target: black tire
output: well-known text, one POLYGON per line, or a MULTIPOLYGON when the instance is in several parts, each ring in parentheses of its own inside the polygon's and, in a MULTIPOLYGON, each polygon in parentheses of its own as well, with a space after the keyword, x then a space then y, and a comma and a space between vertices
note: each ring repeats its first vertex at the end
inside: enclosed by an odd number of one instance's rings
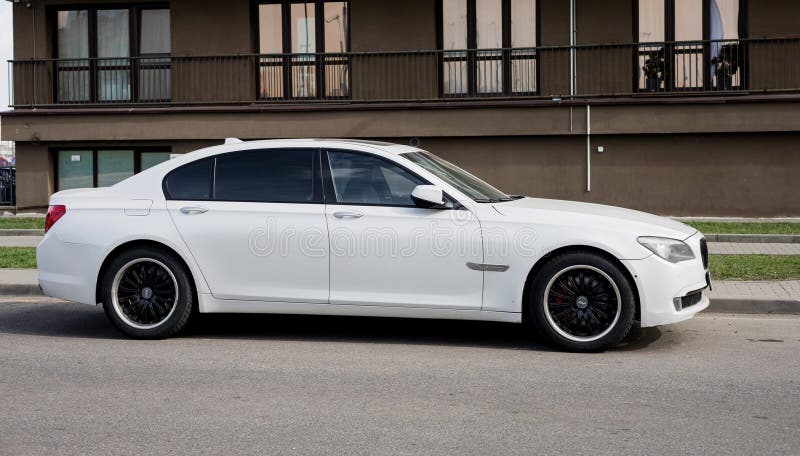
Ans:
POLYGON ((540 331, 559 347, 570 351, 583 352, 601 351, 617 345, 629 332, 635 315, 636 301, 633 287, 626 275, 616 263, 601 255, 586 251, 578 251, 560 254, 548 261, 538 272, 533 281, 528 301, 529 315, 540 331))
POLYGON ((107 316, 118 329, 129 337, 140 339, 163 339, 174 335, 184 328, 190 319, 195 302, 195 292, 188 272, 180 260, 172 254, 158 248, 146 247, 138 247, 123 252, 111 261, 102 278, 102 299, 104 310, 107 316))

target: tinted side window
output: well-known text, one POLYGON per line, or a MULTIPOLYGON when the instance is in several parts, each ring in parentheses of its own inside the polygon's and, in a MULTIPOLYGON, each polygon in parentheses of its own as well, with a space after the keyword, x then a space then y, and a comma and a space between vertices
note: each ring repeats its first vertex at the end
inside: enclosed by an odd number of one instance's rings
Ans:
POLYGON ((203 159, 183 166, 169 173, 165 179, 164 186, 166 197, 171 200, 207 200, 211 199, 213 159, 203 159))
POLYGON ((340 151, 330 151, 328 155, 331 169, 331 174, 337 201, 346 204, 361 204, 403 206, 415 206, 411 196, 414 187, 426 183, 420 179, 392 162, 376 156, 340 151))
POLYGON ((286 150, 274 149, 237 152, 218 156, 216 164, 214 194, 215 200, 228 201, 259 202, 305 203, 315 202, 314 162, 316 155, 314 150, 286 150))

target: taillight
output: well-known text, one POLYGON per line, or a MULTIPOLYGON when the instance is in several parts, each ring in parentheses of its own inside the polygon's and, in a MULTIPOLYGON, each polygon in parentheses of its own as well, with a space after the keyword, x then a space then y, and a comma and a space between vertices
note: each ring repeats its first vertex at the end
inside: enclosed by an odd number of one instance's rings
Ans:
POLYGON ((44 232, 47 233, 50 229, 66 212, 66 207, 63 205, 52 205, 48 207, 48 211, 46 215, 44 232))

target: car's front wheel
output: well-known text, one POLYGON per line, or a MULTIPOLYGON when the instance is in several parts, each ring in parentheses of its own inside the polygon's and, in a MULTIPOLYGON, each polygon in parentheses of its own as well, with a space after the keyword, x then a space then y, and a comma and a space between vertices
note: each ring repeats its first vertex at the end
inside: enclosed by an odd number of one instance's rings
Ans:
POLYGON ((573 351, 599 351, 615 346, 625 337, 630 330, 635 313, 636 302, 633 288, 623 271, 613 262, 603 256, 590 252, 568 252, 554 257, 540 269, 532 284, 528 308, 531 317, 541 331, 560 347, 573 351))
POLYGON ((107 316, 123 333, 133 338, 156 339, 170 337, 185 327, 191 315, 194 302, 194 294, 191 280, 182 263, 173 255, 160 249, 144 247, 125 251, 112 260, 104 275, 102 284, 104 309, 107 316))

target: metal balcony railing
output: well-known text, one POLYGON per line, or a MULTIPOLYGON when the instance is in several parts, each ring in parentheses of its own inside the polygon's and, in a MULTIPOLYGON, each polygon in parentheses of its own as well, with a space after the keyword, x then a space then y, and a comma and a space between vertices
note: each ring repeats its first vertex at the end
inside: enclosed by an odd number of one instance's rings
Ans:
POLYGON ((158 56, 114 58, 12 60, 9 64, 11 103, 14 108, 89 105, 167 105, 344 102, 357 103, 529 98, 564 98, 663 95, 792 92, 800 91, 800 38, 786 39, 755 39, 537 47, 533 48, 298 54, 259 54, 204 56, 158 56))

